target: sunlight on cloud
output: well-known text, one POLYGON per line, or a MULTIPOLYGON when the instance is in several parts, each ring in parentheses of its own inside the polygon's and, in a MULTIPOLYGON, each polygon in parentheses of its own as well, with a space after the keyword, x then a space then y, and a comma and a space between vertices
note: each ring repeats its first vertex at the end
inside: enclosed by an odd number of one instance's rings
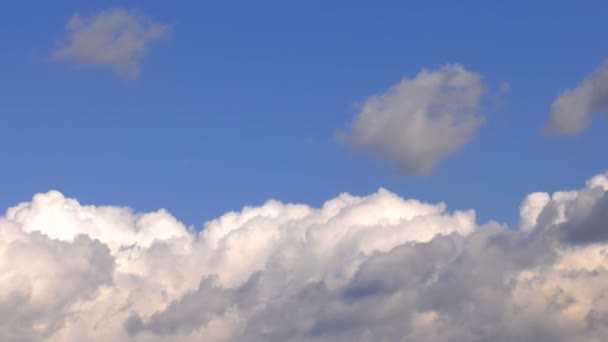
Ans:
POLYGON ((35 195, 31 201, 11 207, 0 220, 0 313, 7 318, 0 322, 0 340, 103 341, 132 339, 136 341, 311 340, 327 341, 378 340, 477 341, 549 340, 553 341, 594 340, 607 334, 608 304, 603 295, 608 289, 606 215, 608 211, 608 175, 597 175, 578 191, 530 194, 523 202, 521 229, 511 229, 493 222, 477 225, 474 211, 448 211, 443 203, 431 204, 402 198, 384 189, 363 198, 342 193, 319 208, 273 201, 228 213, 205 224, 201 232, 192 231, 164 210, 142 214, 120 207, 83 205, 55 191, 35 195))

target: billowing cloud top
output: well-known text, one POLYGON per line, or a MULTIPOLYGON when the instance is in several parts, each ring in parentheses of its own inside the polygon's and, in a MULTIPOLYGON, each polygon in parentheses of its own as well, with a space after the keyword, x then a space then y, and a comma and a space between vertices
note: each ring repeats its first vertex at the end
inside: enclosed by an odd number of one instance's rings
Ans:
POLYGON ((68 36, 65 43, 53 52, 53 57, 57 60, 84 66, 101 66, 110 67, 122 77, 131 78, 138 78, 140 74, 140 62, 152 41, 167 37, 170 33, 170 26, 157 23, 139 14, 121 9, 112 9, 98 14, 89 18, 82 17, 77 13, 73 15, 66 26, 68 36))
POLYGON ((470 71, 459 65, 446 65, 437 70, 423 70, 413 79, 406 78, 383 93, 372 96, 363 102, 353 124, 352 130, 347 138, 352 147, 369 151, 376 154, 394 166, 399 173, 410 175, 429 175, 438 163, 470 141, 484 120, 478 114, 480 107, 480 101, 485 91, 485 87, 479 75, 470 71))
POLYGON ((555 134, 571 134, 578 133, 587 127, 593 115, 603 114, 608 116, 608 61, 605 61, 600 67, 587 77, 574 89, 566 91, 553 101, 550 118, 544 129, 546 133, 555 134))
POLYGON ((601 341, 608 333, 608 226, 608 174, 594 177, 580 191, 530 194, 522 203, 520 228, 513 229, 494 223, 477 225, 474 211, 447 211, 446 206, 403 199, 384 189, 363 198, 342 194, 318 208, 274 201, 227 214, 205 224, 201 232, 190 230, 164 210, 143 214, 135 213, 127 208, 86 206, 55 191, 35 195, 31 201, 9 208, 0 221, 0 340, 99 341, 399 341, 601 341))

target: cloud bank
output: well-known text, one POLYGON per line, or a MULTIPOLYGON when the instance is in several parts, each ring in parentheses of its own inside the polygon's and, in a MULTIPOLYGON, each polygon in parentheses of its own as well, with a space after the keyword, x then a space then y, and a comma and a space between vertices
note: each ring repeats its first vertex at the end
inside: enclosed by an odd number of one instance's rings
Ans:
POLYGON ((608 173, 591 178, 581 190, 529 194, 520 207, 521 223, 513 229, 494 222, 477 224, 474 211, 449 211, 444 203, 431 204, 400 197, 384 189, 363 198, 342 193, 319 208, 273 201, 228 213, 205 224, 200 232, 188 228, 164 210, 141 214, 122 207, 84 205, 55 191, 35 195, 31 201, 9 208, 0 219, 0 332, 0 340, 42 341, 402 341, 600 341, 608 335, 608 173))
POLYGON ((370 97, 362 103, 352 125, 352 129, 346 138, 352 148, 371 152, 392 165, 399 173, 407 175, 428 175, 443 160, 461 148, 471 140, 484 120, 479 114, 482 99, 486 88, 478 74, 467 70, 462 66, 455 64, 444 66, 436 70, 423 69, 414 79, 405 78, 385 92, 370 97))
POLYGON ((115 71, 119 76, 126 78, 138 78, 141 73, 140 63, 151 43, 159 39, 168 37, 171 30, 169 25, 157 23, 146 17, 123 9, 111 9, 90 17, 83 17, 77 13, 72 16, 66 26, 67 36, 66 41, 53 52, 53 56, 56 60, 83 66, 95 66, 108 67, 115 71))
POLYGON ((608 115, 608 61, 605 61, 601 66, 590 75, 585 78, 576 88, 567 90, 554 100, 552 106, 549 120, 543 130, 548 133, 558 135, 579 133, 586 128, 594 115, 608 115))

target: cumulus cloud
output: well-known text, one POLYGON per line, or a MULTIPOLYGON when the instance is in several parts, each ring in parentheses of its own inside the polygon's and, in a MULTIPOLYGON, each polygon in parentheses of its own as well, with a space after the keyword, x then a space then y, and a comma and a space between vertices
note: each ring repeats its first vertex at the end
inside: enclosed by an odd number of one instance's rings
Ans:
POLYGON ((484 120, 479 114, 482 99, 486 88, 478 74, 467 70, 462 65, 447 65, 435 70, 423 70, 413 79, 405 78, 385 92, 370 97, 361 104, 360 109, 353 122, 351 131, 345 137, 351 147, 373 153, 392 165, 399 173, 409 175, 429 175, 441 161, 457 151, 471 140, 484 120))
POLYGON ((55 191, 35 195, 32 200, 9 208, 0 219, 0 329, 0 340, 99 341, 379 341, 383 340, 448 341, 601 341, 608 333, 608 226, 608 174, 592 177, 581 190, 530 194, 520 205, 521 227, 512 228, 493 222, 478 224, 473 210, 449 211, 444 203, 427 203, 400 197, 384 189, 363 198, 342 193, 319 208, 270 200, 263 205, 247 207, 207 222, 199 232, 188 228, 165 210, 139 214, 122 207, 84 205, 55 191))
POLYGON ((72 16, 66 26, 67 36, 66 41, 53 52, 53 57, 58 61, 71 63, 81 66, 96 66, 109 67, 122 77, 131 78, 139 78, 141 71, 140 63, 151 43, 159 39, 168 37, 171 30, 169 25, 157 23, 142 15, 122 9, 111 9, 90 17, 84 17, 77 13, 72 16))
POLYGON ((605 61, 601 66, 590 75, 585 78, 576 88, 567 90, 554 100, 552 106, 549 120, 544 129, 548 134, 573 134, 578 133, 585 129, 594 115, 608 115, 608 61, 605 61))

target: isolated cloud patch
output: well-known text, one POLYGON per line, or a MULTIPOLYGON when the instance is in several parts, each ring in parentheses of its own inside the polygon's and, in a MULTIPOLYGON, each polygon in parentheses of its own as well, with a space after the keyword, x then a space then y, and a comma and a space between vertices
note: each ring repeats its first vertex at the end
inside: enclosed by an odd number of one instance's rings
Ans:
POLYGON ((84 17, 77 13, 72 16, 66 26, 67 36, 64 43, 53 52, 53 56, 56 60, 83 66, 92 66, 109 67, 122 77, 129 78, 139 78, 141 71, 140 63, 152 42, 169 36, 171 29, 169 25, 157 23, 148 18, 137 13, 121 9, 111 9, 90 17, 84 17))
POLYGON ((447 65, 435 70, 423 70, 413 79, 405 78, 385 92, 371 96, 362 103, 352 125, 351 131, 347 136, 347 140, 353 148, 370 152, 377 155, 390 164, 400 173, 408 175, 429 175, 441 161, 461 148, 471 140, 484 120, 479 114, 481 106, 480 102, 485 92, 485 87, 479 74, 466 70, 462 65, 447 65))
POLYGON ((606 61, 596 70, 582 81, 576 88, 567 90, 554 100, 552 105, 550 117, 548 122, 544 128, 545 132, 552 134, 573 134, 578 133, 586 128, 594 115, 608 115, 608 61, 606 61))
POLYGON ((607 211, 608 175, 597 175, 578 191, 530 194, 521 204, 521 229, 510 229, 497 223, 477 224, 474 211, 448 211, 444 203, 432 204, 399 197, 385 189, 361 198, 344 193, 318 208, 275 201, 229 213, 206 223, 201 232, 190 230, 164 210, 142 214, 120 207, 86 206, 55 191, 34 196, 32 200, 10 208, 0 219, 0 314, 5 318, 0 324, 0 340, 99 341, 354 341, 403 340, 426 341, 598 341, 608 333, 608 258, 607 211))

